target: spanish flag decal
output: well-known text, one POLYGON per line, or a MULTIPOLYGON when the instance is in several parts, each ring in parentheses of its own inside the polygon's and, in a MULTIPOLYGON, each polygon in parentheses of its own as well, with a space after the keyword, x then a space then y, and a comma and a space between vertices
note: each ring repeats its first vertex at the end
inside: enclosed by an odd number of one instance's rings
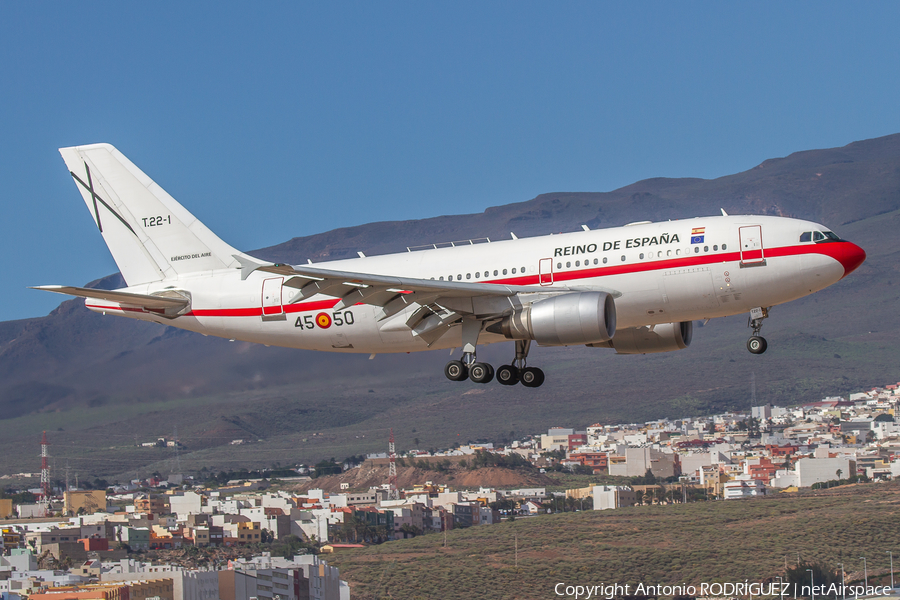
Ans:
POLYGON ((322 312, 317 315, 315 319, 316 323, 320 328, 325 329, 329 328, 332 324, 332 320, 330 316, 326 313, 322 312))

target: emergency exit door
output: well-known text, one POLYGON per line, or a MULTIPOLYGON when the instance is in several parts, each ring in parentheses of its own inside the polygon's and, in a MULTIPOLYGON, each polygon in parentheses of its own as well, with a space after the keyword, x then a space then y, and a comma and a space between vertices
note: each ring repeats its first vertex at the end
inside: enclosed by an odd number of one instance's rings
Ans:
POLYGON ((539 260, 539 282, 541 286, 551 286, 553 283, 552 258, 544 258, 539 260))
POLYGON ((286 318, 283 311, 282 298, 282 286, 284 278, 271 278, 263 280, 261 301, 262 309, 262 318, 264 321, 273 320, 283 320, 286 318))

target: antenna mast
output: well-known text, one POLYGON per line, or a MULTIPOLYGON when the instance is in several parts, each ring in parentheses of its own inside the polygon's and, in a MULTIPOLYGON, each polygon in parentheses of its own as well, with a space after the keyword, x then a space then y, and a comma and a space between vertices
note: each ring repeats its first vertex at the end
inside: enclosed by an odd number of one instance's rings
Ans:
POLYGON ((50 471, 48 461, 49 454, 48 449, 48 442, 45 430, 42 435, 41 448, 41 496, 39 504, 42 505, 44 516, 49 516, 49 511, 50 499, 52 493, 50 479, 50 471))
POLYGON ((397 500, 399 497, 396 483, 397 477, 395 443, 393 429, 390 429, 389 448, 389 500, 397 500))

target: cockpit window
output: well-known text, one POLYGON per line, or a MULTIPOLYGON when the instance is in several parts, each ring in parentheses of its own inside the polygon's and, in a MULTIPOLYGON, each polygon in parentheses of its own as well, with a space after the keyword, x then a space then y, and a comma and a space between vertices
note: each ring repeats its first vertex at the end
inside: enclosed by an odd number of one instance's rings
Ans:
POLYGON ((836 234, 830 231, 825 231, 823 232, 817 231, 811 232, 803 232, 800 236, 800 242, 813 242, 817 243, 838 241, 842 241, 836 234))

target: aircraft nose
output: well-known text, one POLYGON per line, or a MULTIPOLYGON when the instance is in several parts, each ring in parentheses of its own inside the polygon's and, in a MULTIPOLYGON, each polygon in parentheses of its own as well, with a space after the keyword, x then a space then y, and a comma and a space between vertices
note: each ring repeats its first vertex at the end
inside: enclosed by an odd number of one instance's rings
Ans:
POLYGON ((850 242, 843 242, 836 258, 840 262, 844 269, 844 277, 859 267, 866 260, 866 253, 862 248, 850 242))

